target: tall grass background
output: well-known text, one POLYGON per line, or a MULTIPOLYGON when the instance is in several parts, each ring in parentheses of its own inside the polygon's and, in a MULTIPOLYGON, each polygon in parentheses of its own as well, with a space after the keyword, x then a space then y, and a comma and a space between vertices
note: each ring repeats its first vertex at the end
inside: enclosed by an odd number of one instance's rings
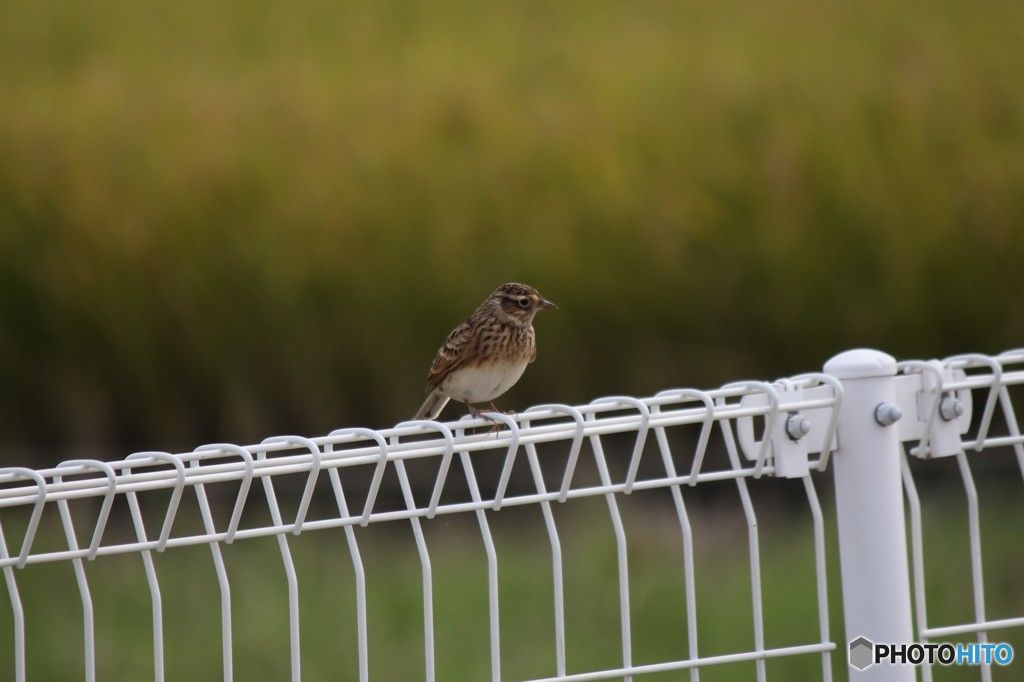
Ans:
POLYGON ((808 0, 696 2, 325 2, 43 2, 8 0, 0 10, 0 404, 4 461, 50 463, 81 454, 108 457, 136 449, 190 448, 202 441, 253 439, 280 432, 319 433, 344 424, 391 425, 416 411, 431 356, 445 334, 503 280, 527 280, 562 307, 538 320, 541 356, 501 407, 519 409, 538 401, 576 402, 607 393, 648 393, 675 385, 706 387, 743 377, 773 377, 814 368, 843 348, 872 344, 905 358, 1002 349, 1021 344, 1024 235, 1024 53, 1019 49, 1024 8, 1005 2, 816 3, 808 0))

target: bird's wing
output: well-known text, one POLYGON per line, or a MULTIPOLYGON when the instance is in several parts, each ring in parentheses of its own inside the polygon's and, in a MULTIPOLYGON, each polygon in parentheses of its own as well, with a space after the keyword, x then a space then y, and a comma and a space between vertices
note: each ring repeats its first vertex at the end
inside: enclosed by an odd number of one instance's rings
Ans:
POLYGON ((470 319, 455 328, 444 341, 437 354, 428 373, 427 391, 435 389, 447 375, 463 364, 468 357, 475 341, 474 327, 470 319))

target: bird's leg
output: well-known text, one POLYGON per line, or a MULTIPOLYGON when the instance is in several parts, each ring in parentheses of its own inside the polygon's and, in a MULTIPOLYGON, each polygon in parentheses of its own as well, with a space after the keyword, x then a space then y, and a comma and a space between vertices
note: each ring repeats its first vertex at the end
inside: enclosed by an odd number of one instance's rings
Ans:
MULTIPOLYGON (((510 410, 503 413, 503 414, 515 417, 518 413, 514 410, 510 410)), ((490 405, 493 411, 497 413, 501 413, 495 405, 493 401, 490 401, 490 405)))
MULTIPOLYGON (((495 420, 487 416, 487 414, 470 403, 466 403, 471 415, 476 418, 487 419, 494 422, 495 420)), ((500 412, 496 407, 493 401, 488 401, 492 412, 500 414, 500 412)), ((513 411, 508 414, 515 414, 513 411)))
POLYGON ((493 412, 497 413, 502 414, 513 416, 517 415, 517 412, 513 410, 502 412, 497 408, 493 401, 489 401, 490 406, 493 412))
MULTIPOLYGON (((491 420, 494 422, 492 427, 491 432, 496 436, 501 427, 501 423, 496 420, 491 420)), ((500 413, 499 412, 494 403, 493 400, 489 401, 492 412, 496 413, 500 413)))
MULTIPOLYGON (((473 405, 467 402, 466 404, 470 411, 470 413, 473 417, 478 418, 486 419, 493 422, 493 424, 490 431, 495 433, 501 429, 501 423, 488 416, 482 411, 478 409, 473 405)), ((498 411, 493 402, 494 401, 488 401, 493 412, 497 413, 498 411)))

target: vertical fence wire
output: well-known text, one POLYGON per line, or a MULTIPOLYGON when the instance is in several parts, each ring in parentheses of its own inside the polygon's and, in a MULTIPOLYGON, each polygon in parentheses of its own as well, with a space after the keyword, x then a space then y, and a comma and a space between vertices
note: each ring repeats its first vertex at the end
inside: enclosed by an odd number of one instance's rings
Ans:
MULTIPOLYGON (((904 446, 901 455, 901 474, 909 515, 911 547, 911 563, 914 594, 915 624, 918 640, 925 644, 929 639, 922 634, 928 627, 925 593, 925 583, 921 503, 909 464, 909 454, 904 446)), ((932 682, 932 670, 929 664, 922 666, 922 682, 932 682)))
MULTIPOLYGON (((692 528, 679 484, 670 486, 671 494, 682 537, 684 568, 684 579, 688 648, 688 656, 691 661, 699 658, 693 537, 692 528)), ((703 460, 713 425, 713 405, 707 395, 702 393, 701 398, 706 399, 704 403, 705 414, 690 476, 691 482, 695 484, 699 468, 703 460)), ((654 433, 666 475, 675 480, 678 476, 664 427, 656 427, 654 433)), ((688 392, 661 392, 658 397, 682 400, 695 397, 688 392)), ((691 682, 698 682, 700 672, 698 666, 691 666, 690 671, 691 682)), ((656 404, 653 408, 654 414, 660 414, 661 406, 656 404)))
MULTIPOLYGON (((485 511, 481 508, 475 511, 487 558, 490 643, 491 665, 491 675, 493 682, 499 682, 501 677, 500 644, 499 600, 498 585, 498 566, 496 550, 485 511)), ((482 497, 469 453, 463 450, 460 455, 472 500, 476 503, 482 502, 482 497)))
MULTIPOLYGON (((284 532, 278 532, 277 539, 287 584, 289 611, 289 631, 291 674, 292 682, 299 682, 301 678, 300 631, 298 589, 298 578, 288 540, 284 532)), ((278 527, 283 525, 283 522, 271 477, 262 477, 264 491, 273 524, 278 527)), ((265 459, 266 453, 261 451, 257 457, 258 461, 265 459)))
MULTIPOLYGON (((555 657, 556 675, 566 676, 565 608, 563 574, 562 549, 558 531, 550 501, 543 500, 540 505, 551 550, 555 649, 555 657)), ((547 495, 547 490, 535 445, 528 442, 525 449, 536 489, 540 495, 547 495)), ((524 422, 525 427, 530 422, 524 422)))
MULTIPOLYGON (((17 561, 13 566, 9 563, 4 565, 4 573, 12 609, 14 640, 14 661, 16 682, 25 682, 27 669, 26 660, 26 641, 24 608, 18 586, 14 567, 21 569, 25 566, 38 528, 47 499, 46 482, 38 472, 22 467, 7 467, 0 470, 0 474, 13 478, 30 480, 35 484, 36 490, 31 516, 23 538, 22 545, 17 561)), ((7 560, 11 559, 1 525, 0 524, 0 560, 7 560)))
MULTIPOLYGON (((163 682, 164 676, 163 608, 160 586, 153 559, 151 550, 145 549, 140 552, 150 593, 151 601, 153 637, 154 677, 155 682, 163 682)), ((135 491, 130 491, 126 495, 136 534, 140 543, 149 543, 140 506, 135 491)), ((130 469, 125 471, 130 474, 130 469)))
MULTIPOLYGON (((605 497, 615 538, 619 584, 620 624, 623 668, 628 669, 632 668, 632 643, 628 554, 626 535, 620 512, 616 494, 608 493, 605 497)), ((610 487, 611 481, 602 445, 600 436, 593 436, 590 440, 598 471, 601 484, 610 487)), ((632 680, 632 676, 628 675, 623 678, 628 682, 632 680)), ((593 413, 587 417, 592 421, 593 413)))
MULTIPOLYGON (((230 584, 219 541, 210 541, 209 546, 217 580, 221 599, 221 628, 222 674, 225 682, 233 682, 233 635, 232 602, 230 584)), ((216 530, 204 484, 195 484, 195 491, 205 531, 211 535, 215 534, 216 530)), ((198 461, 194 461, 192 466, 198 466, 198 461)))
MULTIPOLYGON (((425 673, 427 682, 433 682, 435 676, 434 606, 432 568, 427 544, 419 518, 414 516, 410 520, 413 535, 421 564, 423 591, 424 637, 425 673)), ((403 460, 395 460, 394 465, 407 509, 411 511, 416 510, 416 504, 403 460)))
MULTIPOLYGON (((12 609, 13 623, 14 673, 16 682, 25 682, 26 678, 25 643, 25 618, 23 605, 17 583, 14 566, 5 565, 3 569, 5 580, 12 609)), ((10 558, 2 525, 0 523, 0 560, 5 560, 10 558)))
MULTIPOLYGON (((966 496, 967 503, 972 590, 974 605, 974 615, 976 623, 982 623, 986 621, 985 612, 979 510, 977 489, 965 454, 962 453, 956 456, 966 496)), ((991 682, 991 666, 982 664, 981 669, 981 677, 983 682, 991 682)), ((989 640, 985 629, 977 632, 977 639, 979 643, 984 644, 989 640)))
MULTIPOLYGON (((828 616, 828 595, 826 561, 824 520, 822 511, 813 481, 809 475, 802 478, 812 516, 813 528, 818 611, 819 621, 819 633, 820 641, 824 643, 830 641, 828 616)), ((831 682, 832 677, 831 658, 830 652, 822 652, 822 677, 825 682, 831 682)))
MULTIPOLYGON (((354 573, 356 592, 356 620, 359 678, 360 682, 368 682, 369 676, 366 588, 366 574, 361 554, 353 525, 349 524, 344 526, 344 530, 354 573)), ((338 468, 331 468, 328 472, 341 519, 351 519, 338 468)), ((324 447, 326 452, 332 452, 332 446, 328 445, 324 447)))
MULTIPOLYGON (((96 673, 95 668, 95 633, 93 603, 82 559, 76 556, 72 562, 82 605, 83 631, 83 652, 84 675, 86 682, 95 682, 96 673)), ((58 507, 68 546, 70 550, 77 551, 79 547, 69 507, 68 500, 58 500, 58 507)), ((56 476, 55 480, 60 483, 60 476, 56 476)))
MULTIPOLYGON (((750 568, 754 638, 755 651, 761 652, 765 650, 760 562, 759 537, 756 515, 745 478, 739 477, 735 479, 748 528, 748 542, 750 557, 750 568)), ((723 420, 720 424, 730 463, 735 471, 741 468, 738 451, 731 424, 723 420)), ((766 667, 764 657, 758 657, 755 662, 756 673, 758 682, 766 682, 766 667)), ((718 405, 725 406, 725 398, 720 398, 718 405)), ((768 442, 767 436, 763 442, 768 442)))

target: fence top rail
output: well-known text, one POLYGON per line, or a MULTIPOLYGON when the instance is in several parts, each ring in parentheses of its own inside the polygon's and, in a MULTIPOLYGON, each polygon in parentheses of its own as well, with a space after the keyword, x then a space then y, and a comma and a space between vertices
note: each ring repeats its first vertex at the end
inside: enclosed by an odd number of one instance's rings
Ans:
MULTIPOLYGON (((583 405, 543 405, 527 409, 511 418, 501 414, 502 431, 491 432, 491 420, 466 416, 455 422, 403 422, 389 429, 338 429, 324 436, 309 438, 291 436, 268 439, 260 443, 243 446, 231 444, 205 444, 185 453, 143 452, 102 464, 114 472, 113 489, 108 475, 99 473, 94 460, 77 459, 51 468, 33 470, 20 467, 0 468, 0 508, 33 504, 42 497, 46 502, 129 493, 241 480, 246 476, 261 477, 308 472, 317 464, 320 470, 380 463, 382 443, 386 443, 386 461, 442 456, 452 450, 465 453, 618 433, 635 432, 642 427, 654 429, 755 416, 766 416, 779 409, 775 400, 761 405, 739 405, 740 398, 773 390, 770 385, 733 384, 714 390, 672 389, 641 399, 625 396, 602 397, 583 405), (179 467, 173 466, 169 456, 184 466, 184 482, 179 467), (319 455, 312 453, 310 446, 319 449, 319 455)), ((786 404, 787 411, 834 406, 836 397, 819 397, 786 404)), ((787 381, 804 388, 826 384, 827 376, 807 375, 787 381)))
MULTIPOLYGON (((503 428, 496 433, 488 430, 491 420, 466 416, 455 422, 403 422, 385 429, 342 428, 320 437, 283 436, 244 446, 226 443, 202 445, 185 453, 139 452, 117 461, 78 459, 38 471, 22 467, 0 468, 0 508, 34 505, 38 503, 175 488, 323 470, 445 455, 452 452, 465 453, 651 429, 734 420, 744 417, 771 417, 774 413, 834 407, 841 398, 836 381, 822 374, 804 374, 774 382, 735 382, 713 390, 669 389, 644 399, 625 396, 602 397, 582 405, 539 405, 511 417, 498 415, 503 428), (791 401, 780 407, 776 389, 820 387, 832 387, 831 395, 791 401), (768 399, 755 403, 740 400, 757 394, 768 399)), ((978 389, 1024 384, 1024 368, 1009 370, 1008 365, 1024 364, 1024 348, 993 355, 956 355, 941 362, 946 366, 968 371, 964 378, 941 387, 945 390, 978 389)), ((903 372, 914 372, 913 363, 903 363, 903 372)))

